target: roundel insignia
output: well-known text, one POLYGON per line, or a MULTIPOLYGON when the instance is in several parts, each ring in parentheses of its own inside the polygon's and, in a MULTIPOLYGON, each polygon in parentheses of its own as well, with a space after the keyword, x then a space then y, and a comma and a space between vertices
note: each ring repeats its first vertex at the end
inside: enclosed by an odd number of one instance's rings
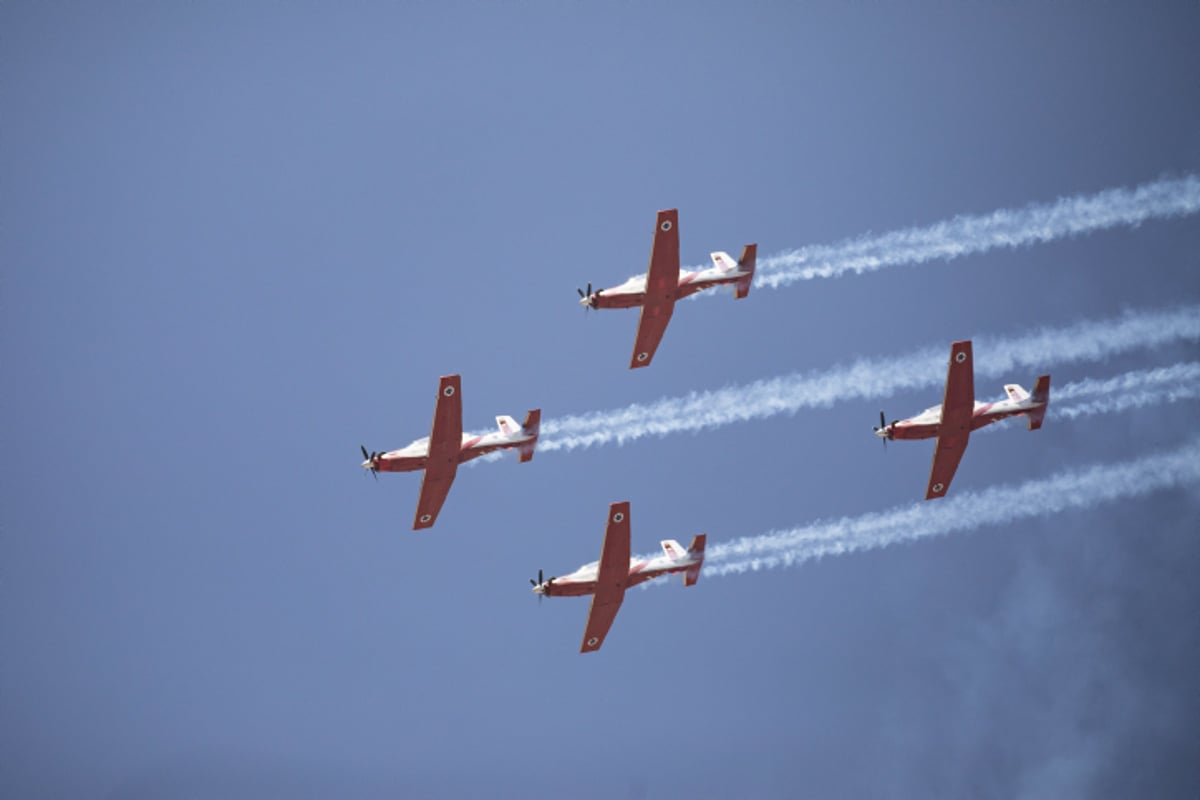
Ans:
POLYGON ((424 524, 429 522, 432 518, 430 514, 425 514, 420 517, 420 522, 424 524))
POLYGON ((955 359, 957 363, 963 363, 966 359, 966 353, 961 351, 955 355, 955 359))
POLYGON ((596 637, 592 637, 588 639, 587 643, 589 647, 594 647, 598 643, 598 639, 596 637))
POLYGON ((936 483, 932 488, 932 492, 940 494, 944 489, 944 485, 941 483, 936 483))
POLYGON ((624 514, 621 512, 616 512, 613 517, 613 523, 620 523, 624 521, 624 514))
POLYGON ((637 361, 642 362, 646 361, 649 356, 647 352, 641 352, 637 354, 636 359, 637 361))
POLYGON ((449 385, 444 388, 443 393, 444 396, 448 397, 452 396, 455 392, 455 388, 453 385, 449 385))
POLYGON ((672 222, 668 219, 663 221, 660 226, 660 229, 665 232, 670 230, 672 226, 672 222))

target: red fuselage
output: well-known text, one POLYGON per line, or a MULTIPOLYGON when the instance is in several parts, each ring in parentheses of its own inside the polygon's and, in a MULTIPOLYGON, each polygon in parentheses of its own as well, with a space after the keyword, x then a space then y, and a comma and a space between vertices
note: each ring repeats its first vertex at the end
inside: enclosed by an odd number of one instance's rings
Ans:
MULTIPOLYGON (((549 596, 581 596, 594 594, 596 585, 596 565, 592 564, 578 571, 585 574, 577 578, 570 576, 548 580, 543 586, 542 594, 549 596), (585 570, 590 570, 590 577, 586 577, 585 570)), ((663 575, 684 572, 692 565, 684 564, 677 566, 651 567, 651 561, 639 561, 631 564, 626 588, 630 588, 663 575)))
MULTIPOLYGON (((889 438, 901 440, 915 440, 939 437, 940 431, 940 409, 936 415, 926 412, 916 417, 892 423, 886 428, 889 438), (937 416, 934 421, 925 421, 932 416, 937 416)), ((1031 409, 1025 408, 1016 409, 994 407, 1008 405, 1005 400, 998 403, 977 403, 972 416, 970 430, 973 431, 1010 417, 1028 414, 1031 409)))
MULTIPOLYGON (((411 454, 404 453, 410 448, 378 455, 373 461, 377 470, 381 472, 400 472, 417 471, 426 469, 428 457, 428 448, 427 443, 423 452, 411 454)), ((464 438, 458 454, 458 463, 464 463, 492 452, 503 449, 517 447, 520 443, 479 444, 486 437, 479 435, 464 438)))
MULTIPOLYGON (((622 292, 618 286, 613 289, 594 293, 586 299, 586 304, 597 309, 608 309, 641 307, 644 303, 645 291, 622 292)), ((680 275, 674 300, 679 300, 713 287, 737 283, 744 276, 735 273, 731 277, 698 279, 701 273, 693 272, 680 275)))

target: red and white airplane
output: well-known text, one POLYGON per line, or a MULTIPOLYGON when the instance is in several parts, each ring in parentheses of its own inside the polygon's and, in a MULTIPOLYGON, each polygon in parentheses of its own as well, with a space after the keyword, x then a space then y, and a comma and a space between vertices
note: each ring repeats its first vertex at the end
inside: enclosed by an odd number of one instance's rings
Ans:
POLYGON ((664 555, 647 560, 631 559, 630 505, 628 501, 610 504, 603 547, 599 561, 585 565, 569 575, 542 580, 541 569, 536 580, 530 579, 534 593, 544 596, 570 596, 593 595, 580 653, 592 652, 600 648, 622 604, 626 589, 669 573, 684 572, 684 586, 696 585, 703 564, 706 534, 697 534, 686 551, 676 540, 661 540, 664 555))
POLYGON ((990 403, 976 402, 974 397, 972 347, 970 340, 952 343, 943 403, 909 419, 893 421, 889 426, 884 424, 884 413, 880 412, 880 427, 874 427, 875 434, 885 440, 892 439, 922 439, 938 437, 925 499, 934 499, 945 495, 968 443, 970 432, 1012 416, 1029 416, 1028 430, 1036 430, 1042 426, 1049 400, 1050 375, 1037 377, 1032 394, 1016 384, 1005 384, 1007 399, 990 403))
POLYGON ((364 459, 361 466, 373 472, 402 472, 424 470, 413 529, 418 530, 433 526, 455 477, 458 465, 497 450, 515 448, 519 451, 519 462, 526 462, 532 459, 539 435, 540 409, 530 410, 520 427, 511 416, 496 416, 499 431, 482 435, 462 433, 461 375, 441 376, 431 435, 415 441, 403 448, 387 452, 368 453, 365 447, 361 447, 364 459))
POLYGON ((681 271, 677 208, 658 212, 648 272, 631 278, 621 285, 593 292, 589 282, 587 290, 578 289, 581 305, 596 309, 642 307, 630 368, 649 366, 672 315, 676 301, 711 287, 732 284, 735 288, 735 298, 745 298, 749 293, 756 265, 756 244, 745 245, 740 260, 735 261, 725 252, 711 252, 713 267, 695 272, 681 271))

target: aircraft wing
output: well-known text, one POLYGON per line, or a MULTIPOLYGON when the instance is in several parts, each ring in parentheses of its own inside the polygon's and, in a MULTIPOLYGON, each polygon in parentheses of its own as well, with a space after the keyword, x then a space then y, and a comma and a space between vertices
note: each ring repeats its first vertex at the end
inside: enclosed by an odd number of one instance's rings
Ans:
POLYGON ((429 445, 429 452, 422 481, 414 523, 414 530, 432 527, 435 522, 455 477, 462 443, 461 375, 442 376, 440 382, 429 445))
POLYGON ((597 581, 582 642, 581 653, 592 652, 600 648, 622 604, 629 573, 630 555, 630 534, 629 505, 628 501, 611 504, 602 552, 598 566, 597 581))
POLYGON ((945 496, 968 443, 974 409, 973 368, 972 346, 970 340, 952 343, 940 425, 926 497, 932 499, 945 496))
POLYGON ((649 365, 665 331, 673 312, 678 287, 680 266, 678 223, 677 208, 658 212, 644 298, 630 368, 644 367, 649 365))

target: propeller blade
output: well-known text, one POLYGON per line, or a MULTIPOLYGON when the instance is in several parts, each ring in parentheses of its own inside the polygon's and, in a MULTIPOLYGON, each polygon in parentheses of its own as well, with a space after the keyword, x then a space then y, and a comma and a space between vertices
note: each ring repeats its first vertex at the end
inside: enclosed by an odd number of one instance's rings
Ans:
POLYGON ((532 586, 536 588, 536 587, 538 584, 531 578, 529 580, 532 586))
POLYGON ((589 298, 592 294, 592 284, 589 282, 587 285, 587 295, 589 298))
POLYGON ((365 446, 360 445, 360 449, 362 452, 364 460, 371 460, 371 456, 369 456, 367 450, 366 452, 365 446))
POLYGON ((885 417, 883 410, 880 410, 880 429, 886 428, 885 417))
POLYGON ((583 290, 583 289, 577 287, 577 291, 582 300, 586 297, 586 296, 583 290))
POLYGON ((538 584, 544 583, 543 582, 543 571, 539 568, 538 575, 538 584))

